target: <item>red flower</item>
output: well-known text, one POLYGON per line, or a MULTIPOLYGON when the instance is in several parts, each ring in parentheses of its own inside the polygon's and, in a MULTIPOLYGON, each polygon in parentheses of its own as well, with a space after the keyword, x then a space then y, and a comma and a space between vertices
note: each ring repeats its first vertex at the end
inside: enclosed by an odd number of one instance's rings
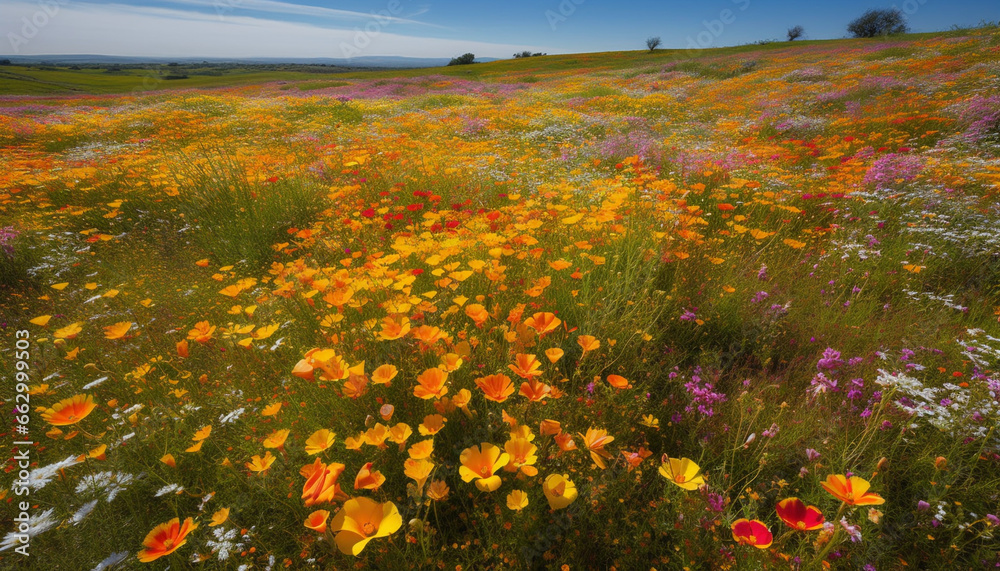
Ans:
POLYGON ((734 540, 741 544, 753 546, 763 550, 772 544, 773 538, 771 533, 763 522, 756 520, 739 519, 732 524, 732 531, 734 540))
POLYGON ((814 506, 807 506, 799 498, 791 497, 780 501, 776 507, 777 514, 783 522, 794 529, 805 531, 809 531, 818 529, 822 527, 824 522, 824 517, 821 511, 814 506))

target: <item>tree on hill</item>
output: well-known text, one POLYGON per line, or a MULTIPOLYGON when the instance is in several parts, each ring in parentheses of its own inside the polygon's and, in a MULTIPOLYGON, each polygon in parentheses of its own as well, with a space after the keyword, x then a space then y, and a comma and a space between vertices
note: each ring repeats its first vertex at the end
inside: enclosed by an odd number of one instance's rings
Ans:
POLYGON ((856 38, 869 38, 906 33, 908 29, 903 14, 899 9, 871 9, 849 23, 847 30, 856 38))
POLYGON ((803 36, 804 32, 804 28, 800 25, 797 25, 788 29, 787 33, 787 37, 788 41, 793 41, 803 36))
POLYGON ((453 59, 449 62, 448 66, 457 65, 464 65, 473 64, 476 56, 472 53, 467 53, 453 59))
POLYGON ((646 41, 646 45, 650 52, 653 52, 656 48, 660 46, 662 42, 660 37, 649 37, 646 41))

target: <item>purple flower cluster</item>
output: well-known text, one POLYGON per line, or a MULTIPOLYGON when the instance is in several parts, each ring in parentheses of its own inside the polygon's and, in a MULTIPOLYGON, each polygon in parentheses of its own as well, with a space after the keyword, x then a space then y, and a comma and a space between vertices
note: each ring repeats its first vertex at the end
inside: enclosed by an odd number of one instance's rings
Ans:
MULTIPOLYGON (((705 416, 714 416, 714 411, 713 405, 727 401, 727 396, 723 393, 715 392, 713 383, 707 380, 703 380, 701 376, 701 367, 696 367, 691 377, 691 380, 684 384, 685 389, 689 395, 690 399, 688 404, 685 408, 685 412, 690 413, 696 411, 705 416)), ((670 373, 670 378, 677 378, 677 371, 670 373)))
POLYGON ((8 226, 6 227, 0 228, 0 249, 8 258, 13 259, 15 252, 13 242, 19 234, 13 226, 8 226))
POLYGON ((863 183, 867 185, 873 185, 878 189, 891 188, 898 180, 909 181, 916 177, 924 169, 923 161, 919 156, 891 153, 876 160, 863 178, 863 183))

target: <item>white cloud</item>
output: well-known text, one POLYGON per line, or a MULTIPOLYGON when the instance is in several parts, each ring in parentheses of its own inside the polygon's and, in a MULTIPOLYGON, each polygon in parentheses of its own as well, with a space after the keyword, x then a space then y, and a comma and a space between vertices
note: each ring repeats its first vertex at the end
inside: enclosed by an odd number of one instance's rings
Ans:
MULTIPOLYGON (((268 57, 345 57, 344 45, 352 49, 350 56, 370 56, 449 57, 470 51, 481 57, 507 57, 511 52, 524 50, 524 46, 407 35, 392 31, 410 24, 377 19, 370 14, 348 12, 339 16, 354 18, 354 23, 335 27, 237 15, 236 10, 221 15, 172 9, 105 4, 70 3, 66 0, 48 0, 48 14, 38 2, 4 1, 0 13, 0 53, 23 55, 68 54, 90 54, 159 57, 220 57, 243 58, 268 57)), ((242 0, 276 10, 286 8, 271 0, 242 0)), ((240 0, 220 0, 220 4, 226 2, 236 3, 240 0)), ((203 4, 205 0, 181 0, 203 4)))

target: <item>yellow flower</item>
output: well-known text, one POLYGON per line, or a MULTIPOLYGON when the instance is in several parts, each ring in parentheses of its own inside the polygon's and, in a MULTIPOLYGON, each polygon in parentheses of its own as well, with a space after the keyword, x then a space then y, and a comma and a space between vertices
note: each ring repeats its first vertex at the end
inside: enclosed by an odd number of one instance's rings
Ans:
POLYGON ((514 437, 505 444, 505 450, 511 459, 504 468, 505 471, 512 472, 522 471, 526 476, 535 476, 539 471, 533 466, 537 460, 536 452, 538 448, 525 438, 514 437))
POLYGON ((326 450, 335 442, 335 434, 327 429, 320 429, 313 433, 305 442, 305 450, 310 456, 326 450))
POLYGON ((269 469, 276 459, 269 451, 266 451, 264 456, 255 455, 252 457, 250 462, 245 463, 246 467, 251 471, 260 473, 269 469))
POLYGON ((416 443, 410 446, 408 452, 411 459, 418 460, 427 458, 433 453, 433 437, 416 443))
POLYGON ((217 511, 211 516, 211 521, 208 526, 217 526, 227 521, 230 513, 230 508, 222 508, 217 511))
POLYGON ((577 498, 577 490, 574 484, 567 475, 552 474, 545 479, 542 487, 551 509, 556 510, 565 508, 577 498))
POLYGON ((705 478, 699 474, 700 469, 698 465, 692 461, 686 458, 671 458, 667 457, 663 462, 658 472, 664 477, 678 486, 686 490, 695 490, 705 484, 705 478))
POLYGON ((407 439, 411 436, 413 432, 409 425, 405 423, 398 423, 389 430, 389 439, 396 444, 404 444, 407 439))
POLYGON ((418 490, 422 488, 426 480, 432 471, 435 465, 431 462, 425 459, 416 460, 411 458, 404 461, 404 472, 407 477, 415 480, 418 490))
POLYGON ((489 443, 482 443, 481 447, 473 446, 464 450, 461 455, 459 472, 464 482, 470 482, 475 480, 476 485, 481 491, 492 492, 499 488, 502 482, 499 476, 494 473, 505 466, 510 460, 509 454, 501 452, 499 448, 489 443))
POLYGON ((334 517, 329 527, 330 531, 336 533, 335 542, 340 550, 346 554, 358 556, 370 540, 380 537, 385 537, 397 531, 402 526, 402 519, 394 503, 388 502, 383 504, 364 497, 358 497, 346 501, 343 506, 334 517))
POLYGON ((528 496, 523 490, 513 490, 507 497, 507 504, 508 508, 514 511, 520 511, 528 505, 528 496))
POLYGON ((281 429, 275 431, 270 435, 264 439, 263 444, 264 448, 282 448, 290 432, 288 429, 281 429))

